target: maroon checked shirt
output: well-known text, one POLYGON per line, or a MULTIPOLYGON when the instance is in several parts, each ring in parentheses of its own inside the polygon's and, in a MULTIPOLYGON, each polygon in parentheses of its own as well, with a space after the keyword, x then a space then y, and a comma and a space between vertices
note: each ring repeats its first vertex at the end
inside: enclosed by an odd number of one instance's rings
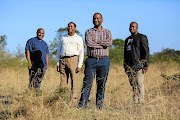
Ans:
POLYGON ((85 35, 85 40, 87 47, 87 56, 96 57, 107 57, 109 56, 109 46, 112 45, 112 38, 110 30, 104 29, 103 26, 101 30, 97 30, 96 28, 93 28, 86 30, 85 35), (105 43, 108 47, 106 48, 104 48, 100 45, 99 44, 101 43, 105 43))

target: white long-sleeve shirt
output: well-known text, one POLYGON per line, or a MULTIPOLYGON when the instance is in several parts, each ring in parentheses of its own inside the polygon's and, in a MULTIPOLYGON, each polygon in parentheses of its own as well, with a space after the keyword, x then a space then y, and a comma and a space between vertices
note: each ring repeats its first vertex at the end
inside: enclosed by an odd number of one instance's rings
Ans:
POLYGON ((68 36, 70 35, 63 36, 60 40, 58 47, 56 58, 57 62, 57 66, 59 66, 59 61, 60 57, 67 56, 72 56, 76 55, 79 56, 78 61, 78 68, 81 68, 83 63, 84 55, 84 51, 83 40, 80 36, 75 33, 75 35, 73 36, 68 36))

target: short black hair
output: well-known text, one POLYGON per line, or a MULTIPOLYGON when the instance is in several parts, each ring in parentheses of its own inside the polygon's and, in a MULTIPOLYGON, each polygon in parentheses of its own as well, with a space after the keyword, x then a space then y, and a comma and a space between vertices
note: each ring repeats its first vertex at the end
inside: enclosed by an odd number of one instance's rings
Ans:
POLYGON ((75 28, 76 26, 77 25, 73 22, 69 22, 68 25, 71 23, 74 24, 75 28))
POLYGON ((44 32, 44 29, 43 28, 39 28, 37 31, 37 34, 39 30, 43 30, 44 32))
POLYGON ((138 23, 134 21, 130 23, 131 26, 131 23, 135 23, 137 26, 138 28, 138 23))
POLYGON ((98 14, 102 17, 100 18, 104 18, 102 16, 102 14, 101 14, 97 12, 98 13, 94 13, 93 17, 94 19, 95 14, 98 14))

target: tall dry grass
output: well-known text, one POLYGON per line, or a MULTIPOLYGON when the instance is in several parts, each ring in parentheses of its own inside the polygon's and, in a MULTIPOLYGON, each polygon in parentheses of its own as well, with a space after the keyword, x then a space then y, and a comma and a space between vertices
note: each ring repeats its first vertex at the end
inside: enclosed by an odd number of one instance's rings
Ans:
MULTIPOLYGON (((90 97, 91 102, 88 105, 87 110, 80 110, 75 107, 77 106, 70 105, 69 102, 70 92, 68 91, 60 93, 59 94, 58 89, 60 81, 59 73, 56 72, 56 68, 50 67, 47 70, 45 77, 42 82, 41 87, 41 95, 37 95, 32 91, 28 90, 28 72, 27 68, 4 68, 0 69, 0 119, 41 120, 81 120, 117 120, 130 120, 134 119, 141 120, 162 120, 160 119, 179 120, 180 118, 180 88, 175 90, 169 95, 165 94, 165 90, 162 86, 166 80, 165 80, 160 76, 162 72, 167 75, 171 75, 176 73, 180 73, 180 69, 178 65, 174 63, 170 64, 164 63, 159 64, 150 64, 149 70, 145 76, 144 84, 145 86, 145 105, 134 105, 132 97, 132 90, 127 77, 122 66, 116 65, 111 65, 108 78, 106 85, 105 98, 103 110, 98 110, 95 105, 96 87, 96 82, 94 81, 90 97)), ((79 74, 79 98, 83 80, 83 70, 79 74)))

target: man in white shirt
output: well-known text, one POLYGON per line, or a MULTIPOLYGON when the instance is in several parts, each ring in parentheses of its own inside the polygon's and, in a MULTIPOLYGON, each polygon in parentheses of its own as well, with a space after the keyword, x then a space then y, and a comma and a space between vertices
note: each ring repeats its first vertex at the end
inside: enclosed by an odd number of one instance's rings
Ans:
POLYGON ((60 88, 67 88, 69 75, 70 75, 71 81, 71 92, 70 99, 73 104, 75 104, 77 103, 78 85, 78 78, 77 74, 81 69, 83 63, 84 55, 84 51, 83 40, 80 36, 75 33, 76 29, 76 24, 72 22, 71 21, 68 25, 68 35, 62 37, 59 43, 57 53, 56 60, 57 58, 57 71, 60 72, 60 80, 61 80, 60 84, 60 88))

